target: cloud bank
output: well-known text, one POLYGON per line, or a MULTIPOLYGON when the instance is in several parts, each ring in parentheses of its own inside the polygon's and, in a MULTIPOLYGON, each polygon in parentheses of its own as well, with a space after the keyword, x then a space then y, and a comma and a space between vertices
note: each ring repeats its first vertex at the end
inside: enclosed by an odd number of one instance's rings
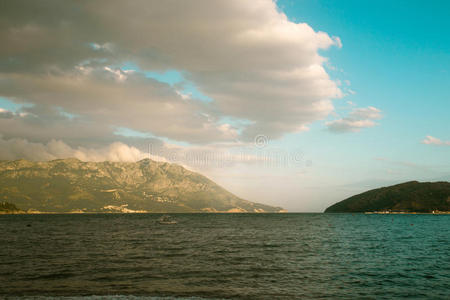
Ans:
POLYGON ((46 144, 30 142, 24 139, 5 139, 0 137, 0 158, 9 160, 24 159, 42 161, 46 161, 61 158, 76 158, 83 161, 106 161, 129 162, 134 162, 146 158, 150 158, 156 161, 166 161, 164 158, 143 152, 135 147, 131 147, 121 142, 115 142, 106 147, 92 149, 81 147, 73 148, 60 140, 52 140, 46 144))
POLYGON ((342 93, 323 67, 326 59, 318 54, 319 50, 342 46, 340 39, 312 29, 308 24, 290 22, 271 0, 247 1, 117 1, 85 1, 63 2, 58 0, 41 2, 16 0, 3 3, 0 13, 0 96, 17 103, 27 103, 35 106, 23 110, 18 114, 0 112, 1 124, 0 134, 9 138, 26 138, 34 142, 48 143, 52 139, 83 143, 99 143, 106 147, 116 127, 123 127, 165 138, 199 144, 253 140, 254 136, 261 133, 273 138, 279 138, 284 134, 304 130, 309 123, 325 118, 333 109, 332 99, 341 97, 342 93), (204 95, 213 101, 207 102, 180 94, 180 87, 161 82, 146 75, 146 71, 163 72, 174 69, 182 74, 185 82, 191 83, 204 95))

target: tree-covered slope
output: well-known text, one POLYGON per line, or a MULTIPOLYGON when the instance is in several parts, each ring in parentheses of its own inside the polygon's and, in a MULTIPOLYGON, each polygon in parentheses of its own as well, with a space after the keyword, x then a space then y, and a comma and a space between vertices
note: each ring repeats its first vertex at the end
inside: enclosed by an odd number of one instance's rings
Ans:
POLYGON ((115 162, 83 162, 76 159, 62 159, 46 162, 33 162, 24 160, 10 161, 0 161, 0 200, 15 204, 23 210, 35 210, 49 212, 68 212, 75 211, 94 212, 137 211, 160 212, 199 212, 206 211, 279 212, 281 208, 250 202, 239 198, 224 189, 205 177, 175 164, 157 162, 147 159, 135 163, 115 162))
POLYGON ((384 211, 423 212, 442 211, 450 211, 450 182, 425 182, 421 183, 416 181, 412 181, 396 185, 372 190, 351 197, 335 204, 327 208, 324 212, 361 212, 384 211))

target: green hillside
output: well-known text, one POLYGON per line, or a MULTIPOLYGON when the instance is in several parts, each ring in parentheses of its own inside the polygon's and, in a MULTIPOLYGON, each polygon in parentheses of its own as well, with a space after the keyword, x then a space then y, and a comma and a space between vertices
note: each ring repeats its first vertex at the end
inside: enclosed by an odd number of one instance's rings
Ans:
POLYGON ((192 172, 176 164, 157 162, 147 159, 135 163, 117 162, 85 162, 75 159, 62 159, 46 162, 33 162, 25 160, 9 161, 0 161, 0 201, 12 203, 24 210, 37 210, 43 212, 134 212, 139 211, 156 212, 279 212, 281 208, 250 202, 239 198, 198 173, 192 172))
POLYGON ((396 185, 372 190, 351 197, 335 204, 327 208, 325 212, 329 213, 338 212, 365 212, 382 211, 405 212, 421 212, 426 213, 436 211, 450 211, 450 182, 425 182, 421 183, 416 181, 412 181, 396 185))

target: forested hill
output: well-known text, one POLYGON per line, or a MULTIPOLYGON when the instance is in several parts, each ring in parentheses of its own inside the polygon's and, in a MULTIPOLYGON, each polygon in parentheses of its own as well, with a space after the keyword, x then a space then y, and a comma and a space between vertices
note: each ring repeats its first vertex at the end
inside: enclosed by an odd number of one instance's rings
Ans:
POLYGON ((335 204, 329 207, 325 210, 326 213, 349 212, 367 212, 382 211, 405 212, 422 212, 445 211, 450 211, 450 182, 422 182, 412 181, 387 187, 380 188, 368 191, 351 197, 335 204))

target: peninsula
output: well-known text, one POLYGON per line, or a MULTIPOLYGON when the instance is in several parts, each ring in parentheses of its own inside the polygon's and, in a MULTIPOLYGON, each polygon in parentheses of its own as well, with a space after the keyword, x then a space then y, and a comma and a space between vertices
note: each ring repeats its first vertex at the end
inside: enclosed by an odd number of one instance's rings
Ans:
POLYGON ((325 213, 361 212, 370 213, 368 212, 399 213, 444 213, 450 211, 450 182, 423 182, 411 181, 405 183, 371 190, 348 198, 329 207, 325 211, 325 213))

